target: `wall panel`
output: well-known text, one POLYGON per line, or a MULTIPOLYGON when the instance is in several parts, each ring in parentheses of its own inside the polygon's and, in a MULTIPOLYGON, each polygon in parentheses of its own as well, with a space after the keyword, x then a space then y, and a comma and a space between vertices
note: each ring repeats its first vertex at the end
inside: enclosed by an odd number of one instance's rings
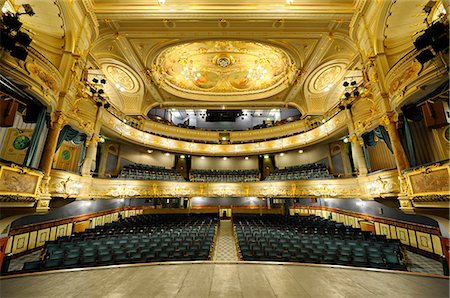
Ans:
POLYGON ((29 237, 28 250, 32 249, 36 247, 37 235, 37 231, 32 231, 34 232, 29 233, 29 237))

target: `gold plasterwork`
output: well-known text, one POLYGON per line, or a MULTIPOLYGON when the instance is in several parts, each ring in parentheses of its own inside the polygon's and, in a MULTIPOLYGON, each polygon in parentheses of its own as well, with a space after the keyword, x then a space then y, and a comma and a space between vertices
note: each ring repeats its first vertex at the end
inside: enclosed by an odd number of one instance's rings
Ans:
POLYGON ((206 40, 186 43, 169 47, 162 51, 153 62, 151 72, 154 81, 159 83, 160 87, 171 93, 184 92, 185 97, 192 99, 198 99, 198 95, 213 95, 236 96, 236 100, 241 100, 243 95, 258 94, 257 99, 267 97, 269 93, 280 92, 288 87, 288 83, 297 72, 297 68, 285 51, 276 47, 258 42, 234 40, 206 40))
POLYGON ((72 198, 122 198, 126 197, 143 198, 174 198, 200 196, 217 197, 246 197, 250 196, 259 197, 285 198, 306 197, 366 198, 368 199, 377 197, 394 196, 399 194, 400 190, 397 180, 397 174, 395 170, 387 171, 371 176, 347 179, 306 180, 246 182, 239 183, 201 182, 177 182, 146 180, 103 179, 88 177, 81 177, 59 170, 52 170, 52 186, 49 191, 53 197, 66 197, 69 193, 72 198))

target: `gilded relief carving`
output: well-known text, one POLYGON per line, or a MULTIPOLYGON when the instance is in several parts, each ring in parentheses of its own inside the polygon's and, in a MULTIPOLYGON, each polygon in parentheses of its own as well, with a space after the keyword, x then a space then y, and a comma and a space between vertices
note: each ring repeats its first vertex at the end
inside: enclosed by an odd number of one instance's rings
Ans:
POLYGON ((48 88, 55 93, 59 92, 59 87, 57 82, 50 73, 49 73, 41 67, 36 64, 31 63, 26 65, 27 69, 31 74, 35 76, 48 88))
POLYGON ((11 193, 22 194, 35 195, 36 193, 37 186, 39 182, 39 176, 35 175, 29 175, 24 172, 12 170, 6 168, 2 168, 0 179, 0 193, 4 193, 8 194, 11 193))
POLYGON ((211 40, 194 42, 173 46, 166 49, 158 56, 151 68, 153 81, 160 82, 160 86, 170 92, 170 88, 197 94, 212 94, 216 93, 245 94, 256 91, 263 92, 276 86, 292 77, 298 70, 289 57, 283 50, 275 47, 254 42, 231 40, 211 40))

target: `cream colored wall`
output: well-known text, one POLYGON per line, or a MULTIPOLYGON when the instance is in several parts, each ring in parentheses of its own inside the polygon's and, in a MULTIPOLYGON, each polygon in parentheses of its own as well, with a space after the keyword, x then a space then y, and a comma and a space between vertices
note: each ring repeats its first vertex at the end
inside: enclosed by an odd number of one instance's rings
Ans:
POLYGON ((204 169, 209 170, 207 169, 226 170, 245 170, 258 169, 258 157, 252 156, 247 160, 243 157, 228 157, 227 160, 223 160, 223 158, 215 157, 205 157, 203 160, 201 157, 197 157, 193 156, 192 159, 191 169, 204 169))
POLYGON ((298 150, 286 152, 283 157, 279 154, 275 154, 275 162, 277 167, 281 169, 282 168, 299 165, 307 164, 316 162, 325 158, 329 158, 329 146, 326 144, 321 144, 302 149, 304 153, 298 153, 298 150))
POLYGON ((149 149, 140 146, 132 145, 121 144, 119 155, 119 160, 122 158, 126 159, 134 163, 150 165, 163 167, 167 168, 171 168, 174 166, 175 156, 171 153, 168 157, 163 153, 159 151, 153 151, 151 154, 146 151, 149 149))

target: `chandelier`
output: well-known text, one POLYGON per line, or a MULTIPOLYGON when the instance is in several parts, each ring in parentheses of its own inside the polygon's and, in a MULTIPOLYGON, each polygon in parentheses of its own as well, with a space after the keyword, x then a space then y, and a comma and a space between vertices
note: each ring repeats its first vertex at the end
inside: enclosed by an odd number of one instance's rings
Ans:
POLYGON ((268 60, 269 59, 262 59, 258 61, 255 61, 255 66, 251 68, 248 69, 248 71, 247 78, 254 81, 260 81, 260 82, 264 81, 268 79, 268 76, 267 76, 269 72, 267 68, 270 64, 268 60))

